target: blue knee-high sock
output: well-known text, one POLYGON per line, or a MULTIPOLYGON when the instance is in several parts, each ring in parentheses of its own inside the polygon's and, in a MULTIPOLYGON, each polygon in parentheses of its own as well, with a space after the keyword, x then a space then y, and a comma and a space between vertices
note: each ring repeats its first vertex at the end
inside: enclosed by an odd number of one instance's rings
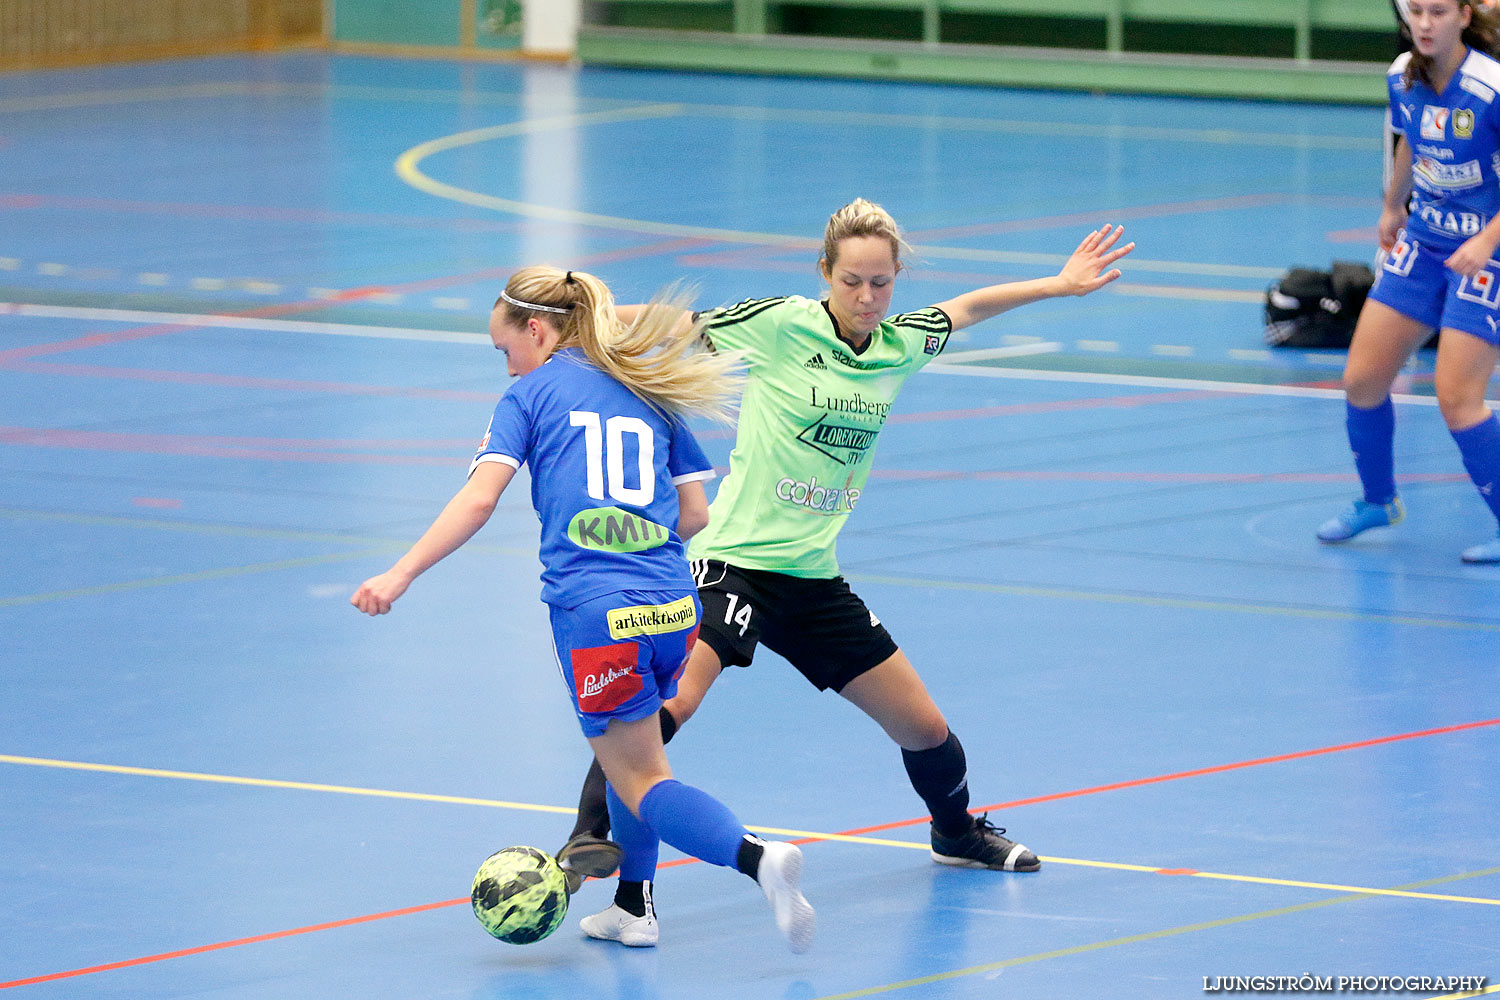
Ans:
POLYGON ((661 839, 678 850, 712 864, 727 867, 737 867, 739 848, 748 832, 729 809, 710 795, 692 786, 670 779, 652 786, 641 802, 641 815, 661 839))
POLYGON ((1348 438, 1367 503, 1389 504, 1397 494, 1394 478, 1393 442, 1395 421, 1393 403, 1388 397, 1382 404, 1372 409, 1361 409, 1346 402, 1346 426, 1348 438))
POLYGON ((620 844, 623 852, 619 876, 621 881, 641 882, 653 879, 658 862, 659 838, 649 823, 637 818, 617 796, 612 786, 606 786, 606 799, 614 840, 620 844))
POLYGON ((1500 421, 1493 412, 1487 419, 1472 427, 1461 431, 1451 431, 1452 435, 1460 450, 1465 468, 1495 517, 1500 523, 1500 421))

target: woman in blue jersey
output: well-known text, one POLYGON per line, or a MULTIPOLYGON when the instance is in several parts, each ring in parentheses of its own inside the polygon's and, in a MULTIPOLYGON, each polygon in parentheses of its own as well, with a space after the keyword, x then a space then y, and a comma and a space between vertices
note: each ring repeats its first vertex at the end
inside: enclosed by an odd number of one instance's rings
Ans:
MULTIPOLYGON (((793 951, 806 951, 814 930, 814 913, 799 890, 802 855, 793 844, 755 839, 717 799, 672 778, 658 721, 660 705, 671 697, 698 632, 700 607, 683 553, 684 540, 708 522, 703 482, 715 473, 679 416, 693 412, 722 415, 738 387, 728 359, 697 348, 697 330, 672 332, 679 310, 648 307, 626 328, 605 285, 591 275, 536 266, 514 274, 491 314, 490 335, 517 380, 499 401, 466 482, 419 541, 386 572, 363 583, 350 602, 372 616, 386 613, 418 575, 465 543, 485 523, 521 464, 530 464, 532 501, 541 520, 542 600, 549 606, 559 670, 568 685, 578 719, 608 780, 608 811, 622 852, 621 877, 645 888, 643 896, 583 920, 587 934, 636 946, 656 944, 657 929, 649 893, 660 839, 704 861, 737 869, 759 882, 793 951)), ((601 858, 577 850, 572 866, 612 872, 617 854, 611 845, 601 858)))
MULTIPOLYGON (((1438 329, 1435 387, 1440 410, 1473 482, 1500 523, 1500 424, 1484 400, 1500 351, 1500 199, 1500 65, 1491 55, 1500 40, 1496 17, 1487 7, 1464 0, 1408 0, 1405 14, 1414 47, 1394 62, 1388 75, 1392 122, 1401 134, 1379 222, 1379 240, 1385 255, 1357 325, 1345 368, 1346 428, 1364 494, 1316 532, 1322 543, 1342 543, 1372 528, 1397 524, 1405 517, 1394 479, 1392 384, 1411 353, 1438 329)), ((1500 563, 1500 536, 1466 549, 1460 558, 1469 563, 1500 563)))
MULTIPOLYGON (((865 490, 877 436, 904 381, 942 352, 952 332, 1033 301, 1090 293, 1121 276, 1113 266, 1134 244, 1116 246, 1121 231, 1106 225, 1085 238, 1057 276, 981 288, 925 309, 887 317, 905 245, 895 221, 881 207, 859 198, 830 217, 819 267, 829 292, 823 301, 795 296, 750 300, 700 316, 710 342, 745 359, 748 374, 728 476, 713 502, 714 521, 689 549, 703 607, 702 631, 677 694, 659 715, 665 739, 690 717, 725 666, 748 666, 760 644, 785 658, 818 689, 835 691, 874 720, 900 749, 909 781, 932 815, 931 858, 949 865, 1012 871, 1039 870, 1039 858, 985 818, 970 815, 965 752, 908 658, 838 572, 835 538, 865 490)), ((596 767, 585 781, 576 828, 562 855, 595 844, 608 833, 601 774, 596 767)), ((622 869, 620 893, 634 894, 622 869)))

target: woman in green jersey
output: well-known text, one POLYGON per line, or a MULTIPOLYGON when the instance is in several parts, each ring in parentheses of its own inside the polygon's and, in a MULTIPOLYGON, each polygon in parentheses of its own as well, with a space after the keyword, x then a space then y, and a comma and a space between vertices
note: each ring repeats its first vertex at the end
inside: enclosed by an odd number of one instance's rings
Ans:
MULTIPOLYGON (((1038 857, 983 817, 970 816, 964 751, 909 660, 840 575, 835 552, 835 537, 865 489, 876 438, 904 381, 941 353, 951 333, 1019 306, 1049 298, 1089 294, 1121 276, 1112 266, 1135 246, 1116 246, 1122 230, 1108 224, 1088 235, 1056 276, 989 286, 914 312, 887 317, 905 243, 891 215, 861 198, 833 213, 818 266, 830 292, 821 302, 796 296, 750 300, 706 313, 705 334, 717 348, 742 355, 748 370, 729 473, 711 506, 710 526, 693 538, 688 552, 703 608, 701 630, 674 697, 660 711, 666 739, 693 714, 724 666, 748 666, 759 643, 782 655, 819 690, 832 689, 874 719, 900 748, 911 783, 930 811, 932 855, 938 863, 1013 871, 1038 871, 1038 857)), ((602 774, 595 763, 585 784, 574 834, 558 856, 579 862, 573 876, 607 873, 607 815, 602 774)), ((623 885, 615 898, 624 906, 642 897, 641 886, 623 885)), ((618 310, 627 323, 635 316, 632 306, 618 310)))

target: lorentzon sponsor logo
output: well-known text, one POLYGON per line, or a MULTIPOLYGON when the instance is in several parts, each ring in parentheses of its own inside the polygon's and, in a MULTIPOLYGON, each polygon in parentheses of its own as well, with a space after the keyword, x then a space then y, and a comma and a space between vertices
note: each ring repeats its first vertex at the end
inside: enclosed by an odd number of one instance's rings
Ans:
POLYGON ((828 414, 820 415, 817 422, 795 435, 803 444, 843 465, 861 460, 866 452, 873 446, 878 435, 878 430, 837 424, 828 422, 828 414))

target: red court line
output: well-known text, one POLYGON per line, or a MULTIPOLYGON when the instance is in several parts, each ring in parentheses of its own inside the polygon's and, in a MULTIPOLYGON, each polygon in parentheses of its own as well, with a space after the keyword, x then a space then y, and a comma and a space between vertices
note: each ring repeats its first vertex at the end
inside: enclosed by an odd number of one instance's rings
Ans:
POLYGON ((1159 404, 1222 398, 1238 394, 1209 390, 1186 390, 1169 392, 1143 393, 1096 398, 1081 398, 1039 402, 1010 404, 955 410, 944 410, 892 415, 886 422, 892 424, 910 424, 955 419, 973 419, 1107 408, 1128 408, 1159 404))
POLYGON ((391 214, 334 212, 325 210, 270 206, 148 201, 38 194, 13 194, 0 197, 0 209, 29 209, 49 207, 90 212, 113 212, 210 219, 227 219, 270 222, 302 222, 323 225, 348 225, 414 228, 450 229, 486 232, 511 232, 520 229, 526 222, 464 217, 449 218, 391 214))
POLYGON ((389 918, 410 915, 446 907, 469 900, 463 899, 431 903, 249 937, 68 971, 0 983, 0 990, 42 983, 138 966, 166 960, 207 953, 245 945, 261 943, 321 931, 351 926, 389 918))
MULTIPOLYGON (((1232 473, 1045 470, 920 470, 874 469, 870 478, 903 481, 1018 481, 1165 483, 1215 484, 1295 483, 1340 484, 1358 480, 1356 472, 1334 473, 1232 473)), ((1401 482, 1439 483, 1470 482, 1468 474, 1446 473, 1402 474, 1401 482)))
MULTIPOLYGON (((473 272, 381 286, 367 286, 339 291, 329 298, 274 304, 250 310, 223 313, 217 315, 239 318, 270 318, 282 315, 328 308, 335 304, 369 298, 382 294, 403 294, 508 277, 516 268, 508 265, 473 272)), ((65 340, 0 351, 0 366, 34 357, 132 341, 202 328, 185 318, 183 323, 160 323, 120 330, 116 329, 65 340)), ((572 262, 578 268, 647 256, 652 256, 708 245, 705 240, 677 238, 590 255, 572 262)))
MULTIPOLYGON (((112 432, 0 427, 0 444, 96 451, 177 455, 245 460, 286 461, 332 464, 384 464, 453 467, 467 462, 467 452, 449 443, 438 444, 447 454, 435 456, 306 450, 281 447, 276 439, 243 439, 174 435, 159 435, 112 432), (260 443, 268 440, 272 443, 269 448, 260 443)), ((368 448, 403 447, 402 442, 302 442, 307 449, 350 447, 368 448)))
MULTIPOLYGON (((1291 761, 1427 737, 1473 730, 1500 724, 1500 717, 1359 741, 1228 764, 1109 784, 971 808, 970 812, 979 813, 1043 803, 1221 773, 1270 764, 1291 761)), ((468 902, 466 897, 212 944, 96 966, 7 982, 0 982, 0 990, 124 968, 219 950, 444 908, 468 902)), ((834 836, 857 836, 928 823, 931 816, 922 816, 913 819, 843 831, 834 836)), ((660 864, 659 869, 702 863, 694 858, 682 858, 660 864)), ((799 844, 818 843, 822 837, 807 837, 792 841, 799 844)))
MULTIPOLYGON (((1292 761, 1427 737, 1466 731, 1500 725, 1500 718, 1485 720, 1435 728, 1227 764, 1120 782, 971 808, 971 813, 981 813, 1044 803, 1222 773, 1270 764, 1292 761)), ((916 825, 930 821, 930 815, 915 819, 845 831, 842 835, 855 836, 916 825)))
MULTIPOLYGON (((492 391, 454 390, 317 381, 210 373, 33 361, 12 363, 4 366, 10 371, 71 377, 103 378, 136 381, 224 387, 389 397, 403 397, 468 402, 495 402, 500 392, 499 387, 492 391)), ((476 344, 488 342, 476 338, 476 344)))
POLYGON ((905 234, 908 239, 922 241, 1066 227, 1075 225, 1096 227, 1102 224, 1167 216, 1263 207, 1285 203, 1297 196, 1274 193, 1263 193, 1192 201, 1159 203, 1117 209, 999 221, 914 231, 905 234))

